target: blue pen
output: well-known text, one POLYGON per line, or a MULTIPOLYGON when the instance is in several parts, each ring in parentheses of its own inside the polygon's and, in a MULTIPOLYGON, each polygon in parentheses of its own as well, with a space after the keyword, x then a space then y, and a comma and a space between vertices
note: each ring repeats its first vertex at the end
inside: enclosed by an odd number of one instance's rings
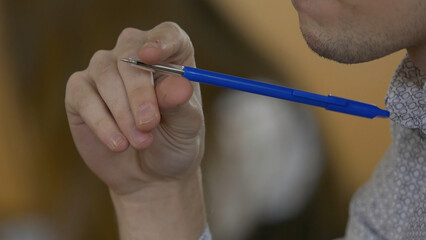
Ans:
POLYGON ((182 76, 191 81, 193 81, 218 86, 238 90, 267 96, 321 107, 329 110, 349 114, 372 119, 376 117, 387 118, 389 117, 389 112, 379 108, 377 106, 348 99, 332 96, 330 95, 326 96, 308 92, 270 84, 234 76, 199 69, 185 66, 173 65, 150 65, 143 63, 136 59, 128 58, 123 58, 122 61, 152 72, 160 72, 170 74, 174 74, 182 76))

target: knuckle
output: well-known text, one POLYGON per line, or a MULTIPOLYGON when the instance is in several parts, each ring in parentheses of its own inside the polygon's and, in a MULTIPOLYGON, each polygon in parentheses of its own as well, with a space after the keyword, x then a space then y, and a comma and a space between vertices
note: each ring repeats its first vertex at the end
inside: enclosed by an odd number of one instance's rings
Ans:
POLYGON ((87 101, 87 95, 88 89, 92 86, 86 82, 87 78, 87 71, 80 71, 72 74, 68 81, 66 85, 65 102, 65 106, 67 110, 74 112, 80 112, 84 110, 89 104, 87 101))
MULTIPOLYGON (((78 112, 84 111, 88 106, 90 104, 85 100, 87 99, 84 95, 80 94, 75 94, 74 97, 74 105, 73 103, 74 110, 76 110, 78 112)), ((78 91, 79 93, 82 91, 78 91)))
MULTIPOLYGON (((188 35, 178 24, 174 22, 167 21, 160 24, 154 29, 159 30, 162 32, 167 32, 169 43, 174 52, 178 52, 183 50, 187 55, 193 55, 194 53, 194 48, 189 36, 188 35)), ((153 36, 148 36, 149 40, 156 40, 154 39, 150 39, 151 38, 155 37, 155 35, 153 36)))
POLYGON ((97 65, 98 64, 106 61, 106 59, 109 59, 111 55, 110 51, 106 50, 99 50, 95 52, 90 61, 89 66, 97 65))
POLYGON ((78 72, 76 72, 72 74, 67 82, 66 86, 65 97, 65 101, 67 104, 67 105, 71 103, 78 93, 81 92, 82 86, 81 82, 86 76, 86 74, 82 71, 78 72))
POLYGON ((108 73, 111 68, 114 67, 114 62, 112 56, 111 51, 105 50, 98 50, 93 56, 90 62, 88 71, 94 82, 95 81, 103 78, 101 77, 108 73))
POLYGON ((129 37, 135 36, 140 34, 141 30, 140 30, 136 28, 130 27, 126 27, 128 28, 124 28, 120 34, 119 38, 122 37, 127 37, 131 36, 129 37))
POLYGON ((91 74, 93 77, 93 82, 98 86, 107 80, 110 73, 111 69, 115 67, 113 63, 111 63, 113 62, 98 66, 95 70, 94 68, 91 74))
POLYGON ((117 40, 117 46, 120 46, 124 44, 128 44, 129 42, 133 42, 136 40, 140 39, 140 35, 144 32, 140 30, 135 28, 129 27, 124 29, 123 29, 119 36, 117 40))
POLYGON ((169 30, 178 31, 178 32, 182 31, 182 29, 177 23, 170 21, 165 21, 161 23, 157 26, 160 28, 165 28, 169 30))
POLYGON ((74 72, 69 78, 67 82, 67 87, 66 85, 67 92, 73 90, 75 85, 78 84, 80 79, 83 78, 83 72, 79 71, 78 72, 74 72))
MULTIPOLYGON (((168 36, 172 37, 173 40, 179 40, 184 36, 187 34, 185 32, 177 23, 169 21, 165 21, 167 22, 163 22, 158 25, 153 29, 154 31, 165 32, 169 33, 168 36)), ((148 36, 151 37, 153 36, 148 36)))

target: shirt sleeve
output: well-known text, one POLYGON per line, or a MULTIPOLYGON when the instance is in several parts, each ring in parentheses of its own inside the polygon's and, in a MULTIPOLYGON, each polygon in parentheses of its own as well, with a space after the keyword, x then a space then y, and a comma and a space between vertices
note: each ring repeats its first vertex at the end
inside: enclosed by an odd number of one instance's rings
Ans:
POLYGON ((207 226, 200 238, 197 240, 212 240, 212 237, 210 231, 209 226, 207 226))

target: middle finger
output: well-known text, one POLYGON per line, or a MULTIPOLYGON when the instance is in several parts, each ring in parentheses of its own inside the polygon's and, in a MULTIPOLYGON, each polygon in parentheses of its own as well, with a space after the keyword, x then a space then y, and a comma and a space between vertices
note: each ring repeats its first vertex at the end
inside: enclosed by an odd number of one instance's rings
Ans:
POLYGON ((113 51, 115 52, 118 70, 123 82, 127 94, 129 105, 135 121, 137 128, 142 131, 150 131, 156 127, 160 120, 160 115, 153 82, 153 77, 151 73, 139 70, 139 69, 130 67, 125 63, 121 61, 121 58, 133 57, 138 55, 138 52, 146 37, 146 33, 137 29, 128 28, 122 32, 113 51))
POLYGON ((142 132, 135 127, 135 122, 129 106, 126 91, 117 68, 114 58, 110 51, 104 51, 100 50, 95 54, 92 60, 89 72, 90 77, 95 84, 100 95, 109 109, 120 129, 129 141, 133 147, 139 149, 146 145, 145 143, 150 139, 150 134, 142 132))

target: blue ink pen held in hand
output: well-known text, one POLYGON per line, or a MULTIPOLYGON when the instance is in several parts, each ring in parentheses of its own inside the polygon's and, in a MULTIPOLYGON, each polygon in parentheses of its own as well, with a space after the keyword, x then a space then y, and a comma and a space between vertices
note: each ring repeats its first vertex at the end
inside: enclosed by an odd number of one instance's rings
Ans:
POLYGON ((143 63, 138 60, 130 58, 123 58, 121 60, 130 64, 151 72, 160 72, 168 74, 173 74, 182 76, 191 81, 193 81, 218 86, 238 90, 267 96, 297 102, 322 107, 328 110, 339 112, 372 119, 376 117, 389 118, 389 112, 379 108, 377 106, 352 100, 329 95, 325 96, 313 93, 293 89, 289 88, 256 81, 234 76, 199 69, 185 66, 173 65, 168 66, 164 65, 150 65, 143 63))

